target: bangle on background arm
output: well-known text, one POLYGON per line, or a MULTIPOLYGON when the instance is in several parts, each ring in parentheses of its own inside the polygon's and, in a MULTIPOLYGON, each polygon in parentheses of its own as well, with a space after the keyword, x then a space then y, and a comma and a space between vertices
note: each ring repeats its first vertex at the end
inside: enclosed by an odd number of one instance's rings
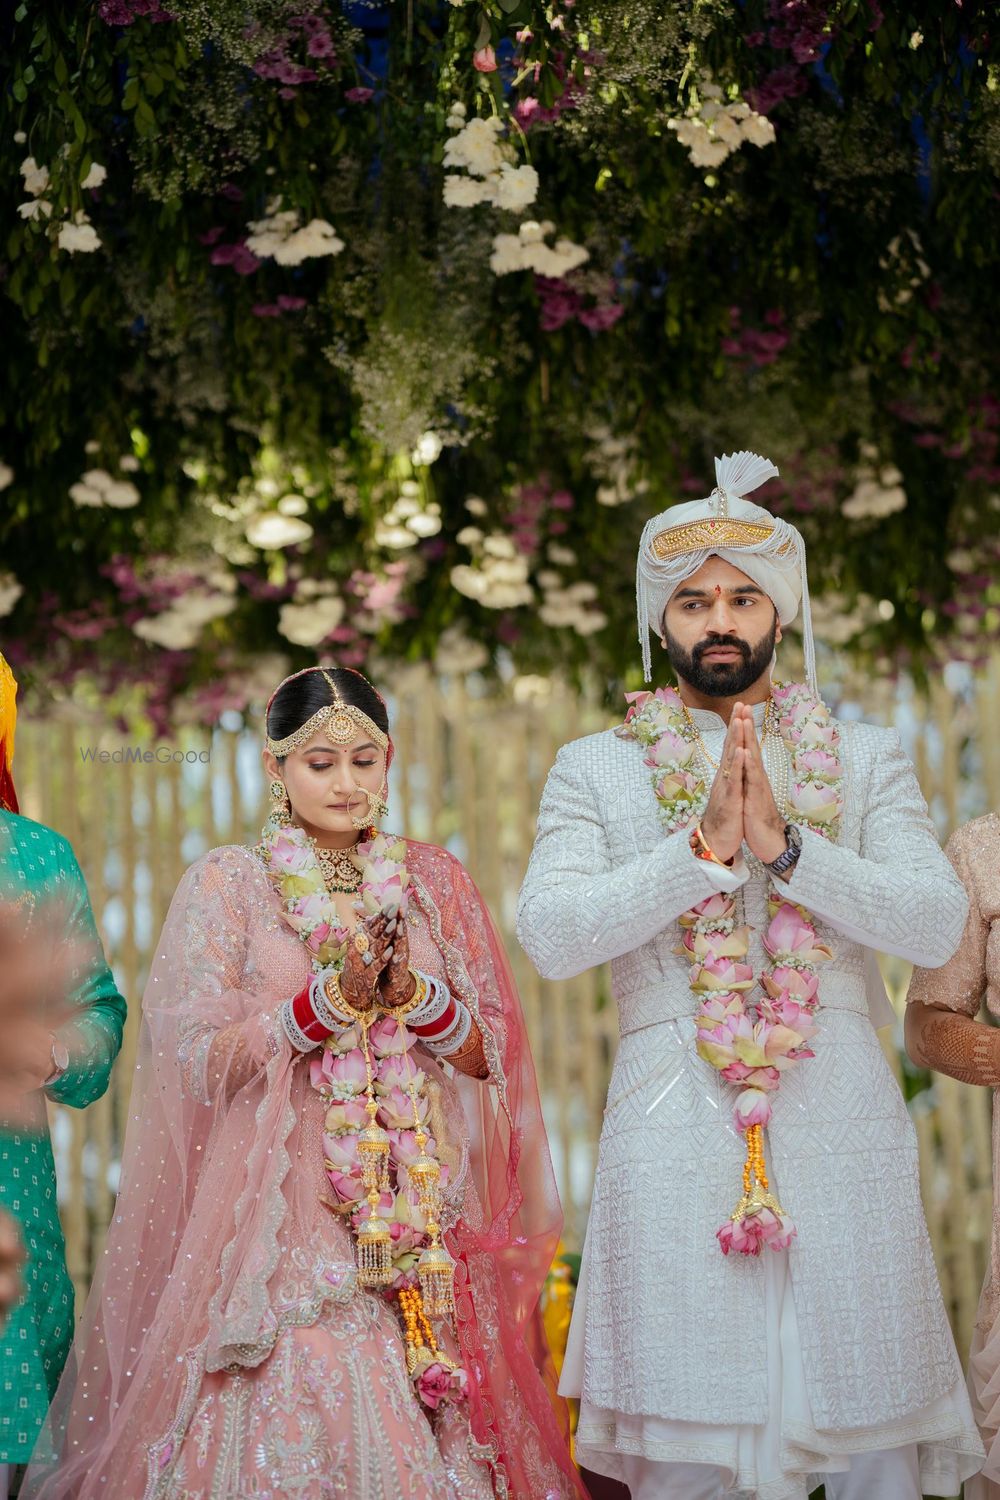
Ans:
POLYGON ((443 1017, 451 1002, 451 992, 445 981, 437 979, 418 970, 410 970, 418 984, 426 987, 424 993, 424 1003, 414 1008, 409 1014, 408 1027, 419 1035, 424 1034, 426 1028, 435 1026, 443 1017))
POLYGON ((333 1026, 327 1024, 317 1015, 312 996, 313 985, 311 980, 297 995, 288 1000, 280 1007, 279 1014, 282 1026, 291 1045, 299 1052, 305 1052, 317 1047, 345 1023, 339 1022, 333 1026))
POLYGON ((337 981, 336 971, 331 968, 326 968, 319 971, 311 980, 309 986, 310 999, 317 1018, 333 1030, 346 1028, 353 1024, 353 1019, 346 1009, 340 1009, 340 1003, 343 999, 337 981))
POLYGON ((451 1033, 457 1023, 460 1009, 464 1009, 452 995, 447 985, 438 980, 438 990, 432 1005, 410 1020, 410 1028, 419 1039, 426 1044, 440 1042, 451 1033))
POLYGON ((435 1040, 424 1040, 424 1047, 435 1056, 446 1058, 462 1049, 469 1037, 473 1022, 471 1013, 462 1002, 453 1000, 457 1013, 457 1018, 446 1034, 435 1040))
POLYGON ((391 1008, 391 1013, 394 1018, 401 1019, 407 1016, 407 1025, 412 1025, 412 1018, 423 1010, 428 999, 431 983, 430 979, 419 971, 409 968, 409 973, 414 982, 414 993, 409 1001, 391 1008))

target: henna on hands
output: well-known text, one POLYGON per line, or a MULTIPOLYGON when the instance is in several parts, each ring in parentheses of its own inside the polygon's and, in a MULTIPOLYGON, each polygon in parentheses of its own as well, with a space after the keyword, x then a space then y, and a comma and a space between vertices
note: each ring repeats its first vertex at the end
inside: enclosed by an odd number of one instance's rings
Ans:
POLYGON ((355 932, 364 932, 368 937, 371 962, 366 965, 363 955, 355 945, 353 933, 349 938, 346 955, 340 977, 340 987, 345 998, 354 1009, 364 1011, 370 1009, 375 1004, 378 979, 388 960, 387 951, 391 945, 386 933, 386 918, 380 913, 358 922, 355 932))
POLYGON ((907 1052, 918 1066, 931 1068, 965 1083, 996 1088, 1000 1086, 1000 1029, 967 1015, 915 1002, 907 1007, 905 1026, 907 1052))
POLYGON ((382 1004, 392 1008, 406 1004, 412 999, 415 991, 415 982, 410 971, 410 952, 405 917, 399 916, 389 925, 388 934, 392 941, 388 961, 379 978, 380 999, 382 1004))

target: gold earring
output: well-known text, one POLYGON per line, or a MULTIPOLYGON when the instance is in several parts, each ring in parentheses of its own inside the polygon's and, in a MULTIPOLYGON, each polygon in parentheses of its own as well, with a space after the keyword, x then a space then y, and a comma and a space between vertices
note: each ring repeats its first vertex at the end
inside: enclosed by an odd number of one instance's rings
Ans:
POLYGON ((279 826, 288 826, 291 822, 291 807, 285 784, 280 779, 273 779, 269 785, 269 798, 271 803, 270 814, 271 820, 279 826))

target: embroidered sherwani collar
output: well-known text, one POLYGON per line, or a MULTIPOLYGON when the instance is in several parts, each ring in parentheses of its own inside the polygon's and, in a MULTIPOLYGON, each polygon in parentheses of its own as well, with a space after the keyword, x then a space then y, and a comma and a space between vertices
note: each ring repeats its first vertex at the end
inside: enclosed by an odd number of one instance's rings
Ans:
MULTIPOLYGON (((720 715, 711 710, 695 708, 689 708, 689 713, 693 722, 700 731, 713 730, 725 732, 728 727, 720 715)), ((765 701, 752 706, 754 723, 760 729, 763 725, 767 705, 765 701)))

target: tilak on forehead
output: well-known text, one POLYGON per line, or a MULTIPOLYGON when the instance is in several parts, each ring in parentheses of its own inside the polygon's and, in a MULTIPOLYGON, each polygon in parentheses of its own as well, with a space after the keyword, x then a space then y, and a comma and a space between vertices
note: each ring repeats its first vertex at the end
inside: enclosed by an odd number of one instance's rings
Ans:
POLYGON ((811 689, 818 693, 804 542, 796 527, 743 497, 780 472, 771 461, 751 452, 743 451, 715 459, 716 484, 709 497, 673 506, 648 521, 640 540, 636 577, 637 615, 645 681, 651 680, 652 666, 649 631, 661 634, 664 609, 677 588, 701 568, 710 556, 718 556, 751 578, 773 602, 782 625, 790 624, 801 608, 806 680, 811 689))

